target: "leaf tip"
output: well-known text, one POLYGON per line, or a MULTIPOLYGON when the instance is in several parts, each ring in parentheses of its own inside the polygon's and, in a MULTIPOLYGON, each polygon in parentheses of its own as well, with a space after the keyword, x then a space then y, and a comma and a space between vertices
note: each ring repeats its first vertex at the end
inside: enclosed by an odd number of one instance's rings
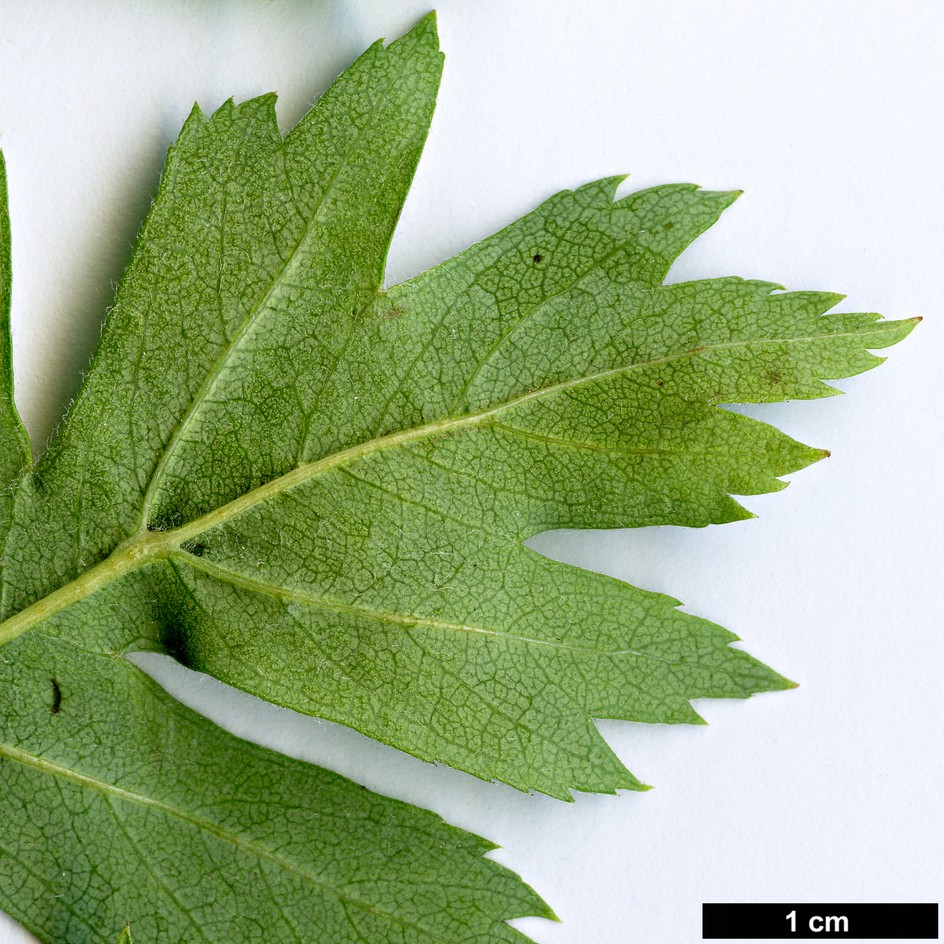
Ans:
POLYGON ((429 41, 439 50, 438 23, 437 13, 435 9, 430 11, 417 22, 415 26, 394 43, 390 44, 393 46, 405 40, 422 41, 429 41))
POLYGON ((626 771, 627 776, 617 783, 612 791, 612 795, 616 795, 619 790, 627 790, 635 792, 647 792, 655 788, 651 785, 646 783, 636 778, 631 772, 626 771))
MULTIPOLYGON (((879 316, 875 328, 877 335, 873 335, 873 341, 866 346, 870 349, 890 347, 905 339, 923 320, 923 316, 915 316, 905 319, 889 321, 879 316)), ((884 358, 877 358, 875 363, 869 366, 877 366, 885 360, 884 358)))
POLYGON ((192 122, 207 122, 207 117, 199 103, 200 102, 195 101, 184 124, 184 129, 186 129, 187 125, 192 122))
POLYGON ((743 190, 716 191, 704 189, 697 185, 692 185, 692 190, 698 193, 700 197, 706 200, 715 207, 716 214, 714 221, 720 216, 720 213, 729 208, 739 197, 743 195, 743 190))
POLYGON ((798 683, 776 672, 768 667, 761 664, 763 669, 767 671, 767 678, 763 686, 758 686, 752 695, 756 695, 766 692, 774 692, 791 690, 800 687, 798 683))

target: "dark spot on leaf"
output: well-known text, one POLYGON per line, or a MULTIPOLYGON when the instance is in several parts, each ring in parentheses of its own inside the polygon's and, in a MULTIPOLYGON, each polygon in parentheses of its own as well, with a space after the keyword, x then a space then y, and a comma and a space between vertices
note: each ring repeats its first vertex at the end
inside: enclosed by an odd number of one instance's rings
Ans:
POLYGON ((51 678, 50 680, 52 687, 52 696, 51 713, 54 715, 58 713, 60 709, 62 700, 62 693, 58 682, 55 678, 51 678))
POLYGON ((666 381, 662 380, 658 380, 657 382, 657 386, 661 388, 662 387, 664 387, 666 381))
POLYGON ((533 258, 533 262, 536 264, 540 264, 543 260, 543 256, 539 254, 535 254, 533 258))
POLYGON ((159 639, 166 653, 188 668, 192 668, 196 666, 193 640, 186 627, 177 619, 162 614, 160 621, 159 639))
POLYGON ((672 229, 674 226, 674 222, 672 221, 668 221, 663 224, 663 229, 666 230, 672 229))
POLYGON ((195 543, 187 545, 185 549, 194 556, 199 557, 203 556, 207 549, 205 544, 196 541, 195 543))
POLYGON ((768 383, 772 386, 780 384, 782 380, 782 372, 778 369, 775 368, 767 371, 765 376, 768 383))

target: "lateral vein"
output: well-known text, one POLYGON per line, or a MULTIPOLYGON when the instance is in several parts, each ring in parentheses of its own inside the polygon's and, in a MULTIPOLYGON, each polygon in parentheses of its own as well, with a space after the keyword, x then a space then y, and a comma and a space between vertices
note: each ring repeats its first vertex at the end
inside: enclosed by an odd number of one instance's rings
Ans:
POLYGON ((487 627, 449 621, 407 613, 386 610, 350 603, 311 593, 252 579, 184 552, 174 553, 172 560, 177 564, 184 564, 217 580, 233 586, 291 602, 339 613, 410 627, 414 626, 475 634, 544 647, 601 656, 637 655, 645 658, 645 654, 631 648, 608 650, 572 645, 562 642, 518 635, 487 627))
POLYGON ((427 929, 406 920, 393 913, 344 891, 307 869, 258 843, 197 815, 146 795, 134 792, 64 766, 11 745, 0 742, 0 758, 4 758, 85 788, 98 791, 110 802, 116 799, 148 807, 183 821, 220 839, 272 863, 282 869, 292 872, 343 901, 404 926, 427 933, 427 929))
POLYGON ((168 557, 202 534, 218 527, 289 490, 336 469, 350 465, 373 454, 411 443, 479 426, 492 425, 489 421, 509 410, 549 395, 634 371, 720 351, 755 345, 776 345, 856 337, 882 329, 880 325, 868 325, 868 333, 864 330, 806 337, 749 339, 709 345, 603 370, 584 376, 568 379, 525 393, 476 413, 442 419, 368 440, 320 459, 300 465, 188 523, 164 532, 138 531, 117 547, 108 558, 67 584, 21 611, 0 624, 0 647, 66 607, 83 599, 115 580, 153 561, 168 557))

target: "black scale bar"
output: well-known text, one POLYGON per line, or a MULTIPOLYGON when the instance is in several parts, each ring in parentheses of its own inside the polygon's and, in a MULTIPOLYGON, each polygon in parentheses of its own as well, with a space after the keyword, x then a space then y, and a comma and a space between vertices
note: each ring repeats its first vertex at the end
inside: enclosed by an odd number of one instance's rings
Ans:
POLYGON ((707 903, 702 905, 702 939, 759 939, 772 940, 809 939, 938 940, 938 904, 934 903, 773 903, 757 904, 707 903))

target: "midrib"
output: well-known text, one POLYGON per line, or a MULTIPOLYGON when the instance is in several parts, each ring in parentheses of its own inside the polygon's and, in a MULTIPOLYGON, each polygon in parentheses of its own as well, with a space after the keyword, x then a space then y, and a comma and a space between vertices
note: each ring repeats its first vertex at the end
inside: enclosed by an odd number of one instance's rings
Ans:
POLYGON ((276 853, 255 841, 240 835, 198 815, 147 795, 128 790, 8 744, 0 742, 0 758, 4 758, 81 787, 94 790, 107 797, 145 806, 187 823, 220 839, 250 854, 269 861, 281 869, 294 873, 312 884, 320 887, 332 895, 361 909, 377 914, 398 924, 426 932, 425 928, 408 921, 393 913, 343 891, 304 867, 276 853))
MULTIPOLYGON (((209 530, 219 527, 291 489, 341 467, 347 466, 374 454, 426 439, 488 424, 489 420, 509 410, 545 396, 637 370, 668 364, 693 357, 748 346, 776 345, 823 340, 823 336, 752 339, 707 345, 566 380, 529 392, 479 412, 446 418, 369 440, 310 463, 305 463, 214 510, 175 529, 162 532, 139 531, 117 547, 108 558, 67 584, 0 624, 0 646, 128 573, 181 551, 184 545, 209 530)), ((828 340, 860 336, 863 331, 829 334, 828 340)), ((869 334, 882 326, 869 325, 869 334)), ((897 324, 889 323, 888 327, 894 329, 897 324)))
MULTIPOLYGON (((269 307, 285 283, 286 274, 298 263, 300 253, 305 245, 338 179, 348 163, 348 159, 374 122, 368 119, 358 131, 338 161, 337 166, 318 199, 293 248, 274 277, 270 286, 244 317, 222 350, 198 389, 191 404, 173 432, 151 476, 143 502, 139 526, 142 530, 148 526, 151 509, 166 470, 186 432, 199 413, 209 393, 251 327, 255 326, 257 316, 269 307)), ((372 104, 370 115, 371 120, 393 86, 393 81, 389 80, 372 104)))

